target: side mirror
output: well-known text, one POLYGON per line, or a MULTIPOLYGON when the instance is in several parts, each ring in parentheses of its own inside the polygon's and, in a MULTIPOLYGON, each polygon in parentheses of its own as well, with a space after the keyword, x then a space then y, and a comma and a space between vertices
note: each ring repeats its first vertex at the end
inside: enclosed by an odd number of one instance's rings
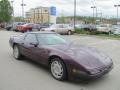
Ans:
POLYGON ((39 46, 38 45, 38 43, 32 42, 29 44, 35 47, 39 46))

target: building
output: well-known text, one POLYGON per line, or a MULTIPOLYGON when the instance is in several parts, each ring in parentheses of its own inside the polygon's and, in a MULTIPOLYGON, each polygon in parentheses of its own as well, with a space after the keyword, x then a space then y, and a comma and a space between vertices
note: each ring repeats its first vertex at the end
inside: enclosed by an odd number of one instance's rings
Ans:
POLYGON ((26 12, 26 16, 25 21, 30 22, 30 12, 26 12))
POLYGON ((34 8, 30 9, 27 13, 26 11, 26 21, 32 23, 43 23, 41 24, 46 23, 56 23, 56 8, 50 7, 36 7, 38 8, 34 8), (53 13, 54 11, 54 15, 53 13), (53 9, 54 9, 54 10, 53 11, 53 9))

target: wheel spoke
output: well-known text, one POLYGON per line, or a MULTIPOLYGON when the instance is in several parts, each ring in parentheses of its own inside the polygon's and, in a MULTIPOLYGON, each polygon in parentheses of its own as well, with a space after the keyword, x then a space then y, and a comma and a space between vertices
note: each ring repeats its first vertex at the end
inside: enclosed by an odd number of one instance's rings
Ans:
POLYGON ((51 65, 51 69, 52 73, 55 78, 61 78, 63 75, 63 68, 60 62, 58 61, 53 61, 51 65))

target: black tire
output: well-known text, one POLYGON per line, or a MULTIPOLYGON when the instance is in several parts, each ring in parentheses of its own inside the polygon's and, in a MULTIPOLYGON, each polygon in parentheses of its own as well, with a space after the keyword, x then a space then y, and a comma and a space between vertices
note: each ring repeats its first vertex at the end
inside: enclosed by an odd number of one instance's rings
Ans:
POLYGON ((30 32, 32 32, 32 29, 27 30, 30 32))
POLYGON ((72 35, 72 31, 70 29, 67 33, 68 35, 72 35))
POLYGON ((14 31, 16 32, 19 31, 15 29, 14 31))
POLYGON ((56 31, 52 30, 50 31, 54 32, 56 31))
POLYGON ((10 31, 11 29, 11 27, 7 28, 7 31, 10 31))
POLYGON ((14 45, 13 50, 13 55, 15 59, 20 60, 22 56, 20 52, 19 47, 18 45, 14 45))
POLYGON ((110 35, 113 33, 110 31, 107 33, 110 35))
MULTIPOLYGON (((67 78, 67 70, 65 65, 62 60, 58 58, 55 58, 51 60, 50 66, 50 70, 53 77, 54 78, 57 80, 62 81, 66 80, 67 78), (60 73, 62 73, 60 77, 58 74, 58 77, 56 76, 54 72, 56 72, 52 70, 53 68, 52 68, 54 63, 57 62, 60 64, 63 71, 60 73)), ((59 71, 58 68, 59 67, 54 68, 56 69, 59 71)))
POLYGON ((25 33, 25 31, 20 31, 23 33, 25 33))

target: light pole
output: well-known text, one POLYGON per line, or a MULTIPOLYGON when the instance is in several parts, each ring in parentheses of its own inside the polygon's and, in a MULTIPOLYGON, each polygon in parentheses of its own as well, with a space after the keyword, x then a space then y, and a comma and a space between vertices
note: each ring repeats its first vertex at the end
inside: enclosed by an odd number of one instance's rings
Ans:
POLYGON ((13 5, 14 1, 11 1, 12 7, 12 28, 14 24, 14 6, 13 5))
POLYGON ((100 17, 100 23, 102 23, 102 17, 103 13, 101 12, 97 12, 97 17, 100 17))
POLYGON ((96 19, 97 17, 97 10, 96 6, 91 6, 91 7, 93 10, 93 22, 94 24, 95 16, 95 7, 96 9, 96 19))
POLYGON ((117 18, 116 22, 118 22, 119 16, 119 12, 118 8, 120 7, 119 3, 118 5, 115 5, 113 6, 117 8, 117 18))
POLYGON ((74 0, 74 29, 75 31, 76 19, 76 0, 74 0))
POLYGON ((22 12, 23 22, 24 20, 24 6, 26 6, 26 4, 24 4, 24 0, 22 0, 22 5, 21 3, 22 8, 22 12))
POLYGON ((102 12, 100 14, 101 20, 100 20, 102 24, 102 19, 103 13, 102 12))

